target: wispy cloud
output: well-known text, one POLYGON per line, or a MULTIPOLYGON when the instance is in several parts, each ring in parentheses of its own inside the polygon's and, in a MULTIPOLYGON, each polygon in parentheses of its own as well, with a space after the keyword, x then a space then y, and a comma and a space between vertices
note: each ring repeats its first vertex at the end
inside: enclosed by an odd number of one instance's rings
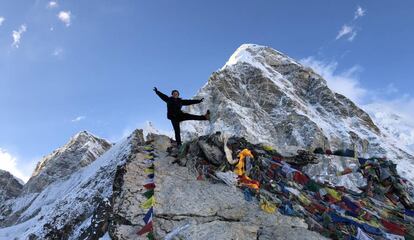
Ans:
POLYGON ((362 68, 358 66, 354 66, 344 71, 340 72, 337 71, 338 64, 335 60, 330 62, 318 60, 313 57, 309 57, 301 60, 300 61, 302 64, 311 68, 320 75, 326 80, 328 85, 333 91, 337 92, 346 96, 352 100, 358 103, 362 102, 368 91, 361 87, 358 75, 362 68))
POLYGON ((26 183, 30 176, 23 173, 17 166, 18 159, 14 156, 5 150, 0 148, 0 169, 2 169, 9 172, 15 176, 16 177, 24 181, 26 183))
POLYGON ((336 39, 337 40, 344 38, 351 42, 354 40, 358 33, 358 31, 356 25, 356 21, 357 19, 362 17, 365 16, 366 12, 366 10, 359 6, 358 6, 354 14, 354 19, 349 22, 351 23, 345 24, 344 24, 337 34, 336 39))
POLYGON ((336 40, 337 40, 343 37, 346 38, 347 38, 347 40, 352 42, 355 38, 357 34, 357 32, 355 28, 351 26, 347 25, 343 25, 343 26, 336 36, 336 40))
POLYGON ((59 47, 58 47, 54 49, 52 53, 52 55, 57 57, 62 55, 63 51, 63 49, 59 47))
POLYGON ((357 9, 354 14, 354 18, 355 20, 361 17, 365 16, 366 10, 359 6, 358 5, 357 9))
POLYGON ((0 26, 2 26, 2 25, 5 20, 6 19, 2 16, 0 16, 0 26))
POLYGON ((357 31, 351 31, 353 32, 349 35, 351 36, 348 36, 347 40, 348 38, 348 41, 352 42, 355 38, 357 34, 357 31))
POLYGON ((58 15, 58 17, 68 28, 71 24, 71 12, 69 11, 60 11, 58 15))
POLYGON ((52 1, 48 2, 48 3, 46 7, 49 9, 57 8, 58 7, 58 3, 55 1, 52 1))
POLYGON ((71 122, 78 122, 83 120, 87 117, 83 116, 79 116, 71 120, 71 122))
POLYGON ((12 35, 13 41, 12 46, 16 48, 18 48, 20 43, 21 38, 24 32, 26 32, 27 28, 25 24, 23 24, 23 26, 22 24, 18 30, 13 30, 12 35))

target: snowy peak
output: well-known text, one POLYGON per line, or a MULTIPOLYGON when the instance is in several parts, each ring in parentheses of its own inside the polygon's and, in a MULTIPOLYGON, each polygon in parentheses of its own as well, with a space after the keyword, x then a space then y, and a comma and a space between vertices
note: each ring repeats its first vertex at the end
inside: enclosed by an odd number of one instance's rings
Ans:
POLYGON ((58 179, 69 175, 81 168, 88 165, 108 150, 111 146, 111 144, 105 140, 97 137, 86 131, 82 131, 73 136, 68 143, 52 152, 52 153, 44 157, 37 165, 31 177, 24 188, 24 192, 38 192, 51 183, 58 179))
POLYGON ((292 64, 300 65, 300 64, 282 53, 269 47, 255 44, 243 44, 234 52, 226 63, 221 69, 222 70, 227 67, 235 65, 239 63, 247 63, 260 68, 267 65, 271 65, 272 61, 278 61, 279 63, 292 64))
POLYGON ((376 124, 378 125, 382 132, 395 142, 395 144, 405 148, 405 150, 411 153, 409 154, 414 154, 414 126, 411 121, 409 117, 395 113, 395 109, 392 109, 381 104, 373 103, 374 104, 365 105, 364 108, 370 115, 373 119, 376 124))
POLYGON ((0 205, 6 200, 17 197, 21 192, 23 187, 22 181, 14 176, 10 173, 6 171, 0 169, 0 205))
POLYGON ((196 98, 205 98, 204 103, 187 107, 186 111, 196 114, 204 113, 208 107, 211 112, 211 119, 210 123, 194 121, 183 122, 183 128, 184 138, 190 139, 198 135, 211 134, 218 131, 232 135, 245 137, 248 141, 256 143, 266 143, 277 147, 280 151, 291 146, 297 146, 311 150, 317 148, 337 150, 346 149, 352 149, 365 156, 385 156, 390 159, 396 159, 406 158, 414 162, 413 157, 408 155, 396 144, 384 138, 380 128, 376 125, 368 114, 345 96, 334 92, 329 88, 324 78, 313 70, 300 64, 286 55, 269 47, 252 44, 244 44, 238 48, 223 67, 218 71, 212 74, 208 81, 198 92, 196 98))
POLYGON ((91 133, 87 132, 89 131, 84 130, 76 134, 71 138, 70 142, 75 142, 86 143, 92 141, 99 140, 101 139, 97 137, 91 133))
POLYGON ((164 135, 168 136, 172 138, 174 134, 170 131, 167 131, 159 129, 155 126, 153 122, 149 121, 146 121, 145 125, 143 129, 143 133, 146 138, 147 138, 149 134, 164 135))

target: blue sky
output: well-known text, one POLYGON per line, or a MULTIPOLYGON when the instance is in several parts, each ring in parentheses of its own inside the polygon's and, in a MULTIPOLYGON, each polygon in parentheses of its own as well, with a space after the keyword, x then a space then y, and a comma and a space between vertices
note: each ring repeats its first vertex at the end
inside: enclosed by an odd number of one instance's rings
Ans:
POLYGON ((165 116, 165 106, 152 92, 153 85, 167 93, 172 89, 179 89, 183 97, 190 98, 207 80, 211 73, 220 68, 242 43, 254 43, 270 46, 322 72, 334 90, 341 92, 362 105, 374 102, 379 102, 399 109, 401 113, 412 116, 414 82, 412 81, 414 52, 414 18, 412 14, 414 1, 333 1, 329 0, 301 1, 249 1, 245 0, 221 1, 216 0, 204 1, 140 1, 134 0, 104 1, 100 0, 78 1, 9 0, 0 2, 0 166, 25 179, 30 175, 34 165, 40 158, 67 142, 69 138, 77 132, 85 129, 99 136, 115 141, 135 128, 144 126, 146 121, 152 121, 156 127, 170 131, 170 124, 165 116))

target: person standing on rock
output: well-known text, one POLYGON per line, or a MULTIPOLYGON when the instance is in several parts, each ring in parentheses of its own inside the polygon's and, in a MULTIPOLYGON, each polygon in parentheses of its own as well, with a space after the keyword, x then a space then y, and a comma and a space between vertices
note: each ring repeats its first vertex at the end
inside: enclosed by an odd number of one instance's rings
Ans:
POLYGON ((155 92, 161 99, 167 103, 167 117, 171 122, 173 126, 175 134, 175 139, 177 143, 177 147, 180 147, 182 143, 180 133, 180 122, 188 120, 210 120, 210 112, 208 109, 205 115, 195 115, 187 113, 181 111, 182 106, 196 104, 203 102, 204 98, 197 100, 188 100, 179 98, 179 90, 173 90, 170 97, 169 97, 161 92, 155 87, 153 88, 155 92))

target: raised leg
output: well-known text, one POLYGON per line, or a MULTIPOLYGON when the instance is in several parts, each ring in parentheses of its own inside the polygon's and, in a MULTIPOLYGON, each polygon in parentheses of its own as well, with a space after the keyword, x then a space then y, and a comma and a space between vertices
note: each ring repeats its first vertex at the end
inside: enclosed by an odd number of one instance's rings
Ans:
POLYGON ((208 119, 204 116, 206 115, 195 115, 187 113, 182 113, 181 117, 181 121, 192 120, 206 120, 208 119))

